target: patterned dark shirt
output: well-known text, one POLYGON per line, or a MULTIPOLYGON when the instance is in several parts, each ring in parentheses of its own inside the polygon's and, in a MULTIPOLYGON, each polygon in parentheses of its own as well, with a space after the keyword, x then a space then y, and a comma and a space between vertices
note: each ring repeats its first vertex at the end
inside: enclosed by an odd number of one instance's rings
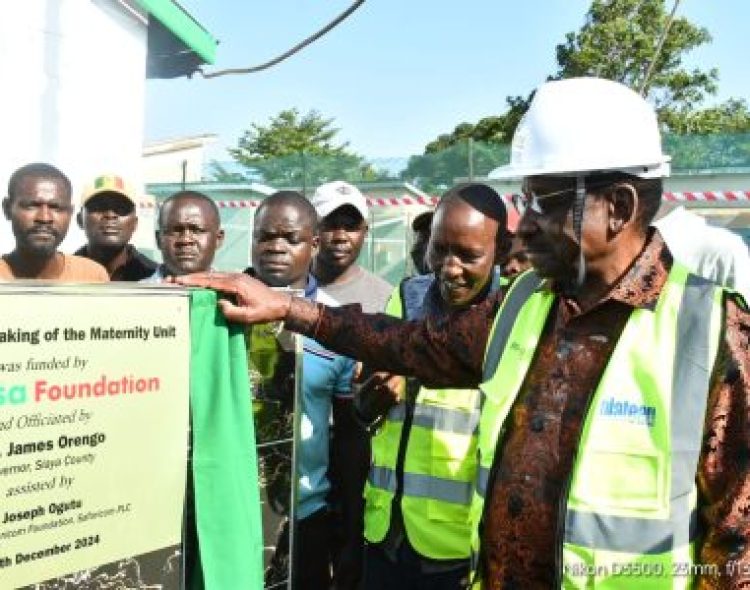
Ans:
MULTIPOLYGON (((557 516, 565 483, 572 469, 574 452, 581 433, 585 410, 632 309, 656 303, 673 261, 658 233, 653 235, 628 271, 606 297, 588 309, 581 309, 574 300, 560 296, 549 316, 534 360, 509 417, 508 431, 502 447, 497 450, 497 477, 489 493, 483 533, 485 587, 494 590, 548 588, 554 586, 556 551, 561 542, 557 516)), ((725 301, 725 328, 711 382, 698 475, 701 542, 697 562, 705 566, 699 588, 750 588, 750 316, 732 298, 725 301)), ((336 309, 298 310, 287 323, 290 328, 306 331, 331 349, 360 359, 374 368, 415 376, 430 387, 476 387, 479 381, 488 332, 503 297, 501 292, 478 306, 439 321, 403 323, 383 315, 365 316, 354 305, 336 309)))

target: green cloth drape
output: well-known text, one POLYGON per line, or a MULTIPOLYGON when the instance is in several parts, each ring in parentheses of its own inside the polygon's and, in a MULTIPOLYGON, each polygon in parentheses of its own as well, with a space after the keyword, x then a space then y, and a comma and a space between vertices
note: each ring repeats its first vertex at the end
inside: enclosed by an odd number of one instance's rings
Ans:
POLYGON ((216 305, 216 293, 195 289, 191 294, 191 389, 190 393, 193 436, 193 476, 196 520, 200 564, 188 586, 195 590, 256 590, 263 588, 263 543, 255 440, 244 338, 242 327, 228 325, 216 305))

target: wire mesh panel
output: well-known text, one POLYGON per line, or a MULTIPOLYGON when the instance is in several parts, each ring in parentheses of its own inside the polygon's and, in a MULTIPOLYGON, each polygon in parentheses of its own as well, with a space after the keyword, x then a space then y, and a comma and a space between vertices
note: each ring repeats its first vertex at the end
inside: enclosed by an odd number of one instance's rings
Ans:
MULTIPOLYGON (((414 202, 431 202, 449 188, 462 181, 488 182, 501 194, 516 192, 520 186, 518 180, 496 181, 487 177, 496 168, 510 161, 510 145, 464 138, 442 149, 400 158, 374 159, 312 155, 303 151, 278 158, 267 158, 248 166, 233 162, 211 162, 204 170, 205 182, 187 185, 171 184, 150 185, 148 190, 161 200, 183 188, 204 192, 218 201, 226 234, 225 244, 217 253, 214 267, 224 270, 239 270, 249 265, 253 214, 261 200, 276 190, 296 190, 310 197, 319 184, 335 180, 345 180, 357 186, 371 204, 369 220, 371 230, 359 260, 360 264, 394 284, 412 271, 408 255, 412 237, 410 225, 416 210, 414 202)), ((664 134, 663 151, 671 156, 672 176, 665 181, 665 191, 745 190, 750 188, 750 132, 703 135, 684 135, 664 134)))
POLYGON ((220 270, 243 270, 249 265, 252 234, 252 221, 254 214, 254 209, 246 208, 220 208, 221 221, 225 234, 223 245, 216 252, 213 266, 220 270))
POLYGON ((297 469, 296 469, 302 362, 301 337, 281 329, 281 324, 260 324, 249 327, 246 335, 249 375, 252 392, 252 406, 255 425, 259 479, 261 494, 264 548, 264 589, 291 588, 293 576, 294 528, 291 524, 295 522, 297 469))
POLYGON ((406 269, 406 255, 409 239, 406 213, 401 207, 370 209, 369 233, 359 258, 359 263, 364 267, 394 285, 398 283, 405 275, 406 269))

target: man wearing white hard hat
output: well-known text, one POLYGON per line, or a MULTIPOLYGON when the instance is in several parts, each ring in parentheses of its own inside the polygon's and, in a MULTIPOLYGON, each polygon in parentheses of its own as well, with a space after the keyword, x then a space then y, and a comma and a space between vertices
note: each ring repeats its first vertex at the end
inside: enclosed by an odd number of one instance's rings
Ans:
MULTIPOLYGON (((496 177, 522 177, 524 190, 517 203, 524 213, 517 229, 535 269, 522 274, 496 296, 446 322, 402 322, 349 309, 327 309, 269 291, 237 275, 185 277, 184 284, 208 286, 233 294, 234 301, 220 304, 226 317, 245 322, 284 320, 288 328, 313 336, 331 350, 358 358, 374 368, 414 376, 432 387, 480 387, 484 395, 478 437, 480 469, 471 498, 472 541, 476 554, 476 581, 486 588, 737 588, 750 582, 750 411, 750 316, 741 298, 695 275, 673 259, 660 234, 649 225, 661 201, 662 179, 668 172, 668 157, 662 154, 656 116, 646 101, 623 85, 602 79, 580 78, 542 84, 514 137, 510 165, 495 172, 496 177)), ((444 481, 438 476, 419 480, 426 490, 440 490, 444 481)))

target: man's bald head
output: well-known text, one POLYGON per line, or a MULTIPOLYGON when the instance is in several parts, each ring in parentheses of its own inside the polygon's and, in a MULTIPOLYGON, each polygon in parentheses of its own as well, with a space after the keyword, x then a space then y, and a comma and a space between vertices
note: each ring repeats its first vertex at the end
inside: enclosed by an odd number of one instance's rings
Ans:
POLYGON ((218 207, 210 197, 196 191, 181 191, 171 196, 162 203, 159 212, 156 238, 168 274, 179 275, 205 271, 211 268, 216 250, 223 244, 224 233, 222 229, 218 207))
POLYGON ((205 221, 209 223, 215 223, 216 227, 220 227, 220 213, 216 202, 208 196, 203 193, 196 191, 185 190, 173 194, 163 201, 160 206, 157 222, 160 229, 161 228, 168 213, 171 208, 186 202, 193 202, 200 203, 201 208, 205 207, 208 213, 206 217, 205 221))
POLYGON ((309 271, 313 257, 317 251, 319 240, 317 228, 317 214, 311 203, 302 194, 292 191, 280 191, 265 199, 256 212, 253 227, 252 264, 257 277, 269 285, 276 287, 304 288, 307 283, 309 271))
POLYGON ((318 230, 318 217, 315 209, 311 202, 300 193, 296 191, 285 190, 274 193, 262 201, 256 211, 255 218, 261 219, 267 210, 273 208, 280 208, 287 205, 292 207, 297 210, 301 220, 305 225, 313 234, 317 234, 318 230))

